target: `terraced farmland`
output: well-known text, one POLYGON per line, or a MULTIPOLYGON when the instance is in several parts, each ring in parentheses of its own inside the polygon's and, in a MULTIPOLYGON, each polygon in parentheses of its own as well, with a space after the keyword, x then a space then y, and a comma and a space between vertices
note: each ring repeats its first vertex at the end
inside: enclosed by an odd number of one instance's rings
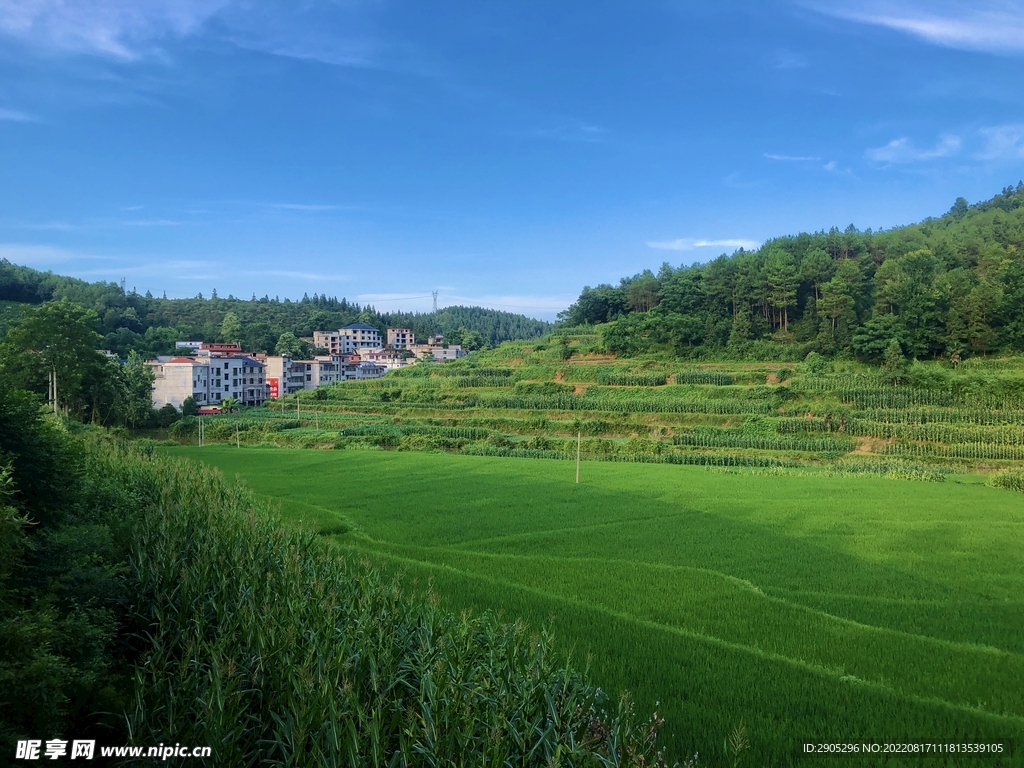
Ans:
MULTIPOLYGON (((899 385, 854 362, 823 367, 792 363, 694 364, 685 368, 676 360, 613 360, 591 352, 592 336, 565 337, 566 343, 508 344, 468 361, 398 370, 381 380, 348 383, 291 396, 269 406, 209 421, 206 441, 345 449, 434 451, 520 458, 575 459, 578 450, 582 460, 700 465, 779 471, 866 472, 941 481, 948 472, 992 472, 1024 463, 1024 371, 1019 360, 966 362, 955 370, 938 362, 914 366, 899 385)), ((174 427, 174 437, 185 443, 196 436, 196 421, 186 420, 174 427)))

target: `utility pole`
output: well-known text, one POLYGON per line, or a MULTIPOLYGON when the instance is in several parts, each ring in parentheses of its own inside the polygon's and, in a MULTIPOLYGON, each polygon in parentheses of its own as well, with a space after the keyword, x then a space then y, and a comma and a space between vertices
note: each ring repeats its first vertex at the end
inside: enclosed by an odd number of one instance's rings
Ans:
POLYGON ((240 448, 240 444, 239 427, 238 423, 236 421, 236 447, 240 448))
POLYGON ((58 413, 57 381, 57 376, 55 368, 51 368, 49 374, 49 394, 53 410, 55 417, 58 413))
POLYGON ((437 301, 439 290, 432 290, 433 304, 433 313, 437 313, 438 309, 438 305, 437 301))
POLYGON ((299 396, 296 392, 296 409, 297 419, 299 422, 299 427, 301 427, 301 422, 300 405, 299 396))
POLYGON ((576 461, 576 484, 579 484, 580 463, 581 445, 581 431, 579 431, 578 434, 577 454, 576 461))

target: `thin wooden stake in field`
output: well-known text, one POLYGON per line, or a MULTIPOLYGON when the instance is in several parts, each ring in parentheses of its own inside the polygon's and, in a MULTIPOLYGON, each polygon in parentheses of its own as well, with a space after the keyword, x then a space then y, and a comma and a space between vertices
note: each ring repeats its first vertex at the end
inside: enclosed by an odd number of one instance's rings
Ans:
POLYGON ((580 463, 581 443, 581 430, 578 434, 577 452, 576 463, 576 484, 579 484, 580 463))
POLYGON ((236 422, 236 447, 240 447, 239 425, 236 422))
POLYGON ((318 435, 319 431, 319 416, 318 412, 314 412, 315 418, 316 432, 318 435))

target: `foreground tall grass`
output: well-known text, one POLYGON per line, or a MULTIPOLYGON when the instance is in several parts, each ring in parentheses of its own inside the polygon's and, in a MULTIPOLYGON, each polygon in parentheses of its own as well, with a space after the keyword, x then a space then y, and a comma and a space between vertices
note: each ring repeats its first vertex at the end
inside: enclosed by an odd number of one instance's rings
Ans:
POLYGON ((112 471, 135 476, 135 484, 149 487, 153 495, 140 517, 130 576, 137 589, 137 624, 148 645, 135 673, 136 697, 127 722, 136 743, 176 742, 212 746, 215 764, 236 766, 661 765, 656 746, 658 718, 638 723, 628 700, 622 698, 608 713, 603 692, 586 682, 586 675, 556 660, 548 633, 531 634, 523 624, 502 622, 492 614, 453 616, 438 609, 435 601, 404 593, 399 583, 364 565, 347 560, 310 533, 284 528, 250 492, 197 465, 118 454, 110 457, 112 471))

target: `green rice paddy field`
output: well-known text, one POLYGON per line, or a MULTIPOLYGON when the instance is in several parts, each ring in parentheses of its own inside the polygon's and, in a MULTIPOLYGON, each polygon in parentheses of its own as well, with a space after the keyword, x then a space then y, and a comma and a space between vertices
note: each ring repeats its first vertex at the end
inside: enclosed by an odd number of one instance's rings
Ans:
POLYGON ((1003 743, 1004 757, 871 760, 868 764, 1022 764, 1024 738, 1024 496, 984 485, 984 477, 952 474, 942 483, 845 476, 747 474, 689 466, 585 462, 579 486, 571 462, 426 453, 219 447, 166 448, 167 453, 203 460, 280 502, 283 517, 317 527, 341 547, 398 569, 421 589, 429 579, 444 603, 453 608, 492 609, 553 628, 561 649, 590 659, 591 675, 609 691, 629 690, 641 711, 658 711, 666 720, 661 741, 672 760, 699 754, 701 765, 734 764, 724 743, 737 726, 745 727, 750 748, 740 755, 739 765, 811 764, 800 754, 804 743, 1003 743))

